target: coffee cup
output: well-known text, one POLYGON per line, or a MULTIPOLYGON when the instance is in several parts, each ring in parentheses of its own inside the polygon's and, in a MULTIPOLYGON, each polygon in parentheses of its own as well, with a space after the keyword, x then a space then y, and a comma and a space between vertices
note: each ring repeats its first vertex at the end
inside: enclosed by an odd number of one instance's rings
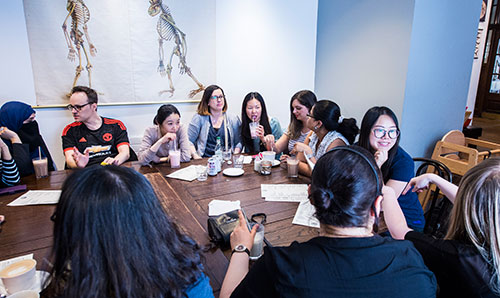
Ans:
POLYGON ((262 153, 262 159, 264 160, 268 160, 272 162, 274 161, 276 154, 274 151, 265 151, 263 152, 262 153))
POLYGON ((43 157, 45 158, 36 158, 32 159, 33 167, 34 167, 35 175, 37 179, 48 176, 48 162, 47 158, 43 157))
POLYGON ((24 290, 28 290, 32 287, 35 282, 36 268, 36 261, 33 259, 25 259, 11 264, 5 268, 0 272, 0 277, 8 293, 11 294, 24 290))

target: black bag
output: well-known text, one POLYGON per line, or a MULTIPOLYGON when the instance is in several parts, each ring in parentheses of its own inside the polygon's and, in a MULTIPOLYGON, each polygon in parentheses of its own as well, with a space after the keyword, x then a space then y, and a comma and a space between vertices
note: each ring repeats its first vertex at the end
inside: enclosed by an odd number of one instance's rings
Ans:
POLYGON ((230 235, 234 229, 239 223, 238 210, 234 210, 217 216, 210 216, 207 221, 207 227, 209 236, 212 242, 216 245, 220 247, 224 250, 230 248, 230 235))

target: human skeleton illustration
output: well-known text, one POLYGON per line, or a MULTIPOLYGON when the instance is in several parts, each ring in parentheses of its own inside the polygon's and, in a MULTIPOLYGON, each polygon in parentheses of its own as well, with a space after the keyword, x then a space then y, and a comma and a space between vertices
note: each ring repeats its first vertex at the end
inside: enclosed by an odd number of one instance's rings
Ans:
POLYGON ((80 76, 83 69, 81 51, 83 50, 86 61, 86 67, 88 74, 89 87, 91 87, 91 73, 92 65, 90 62, 88 53, 84 43, 84 35, 87 41, 89 52, 94 57, 96 53, 96 49, 89 37, 87 24, 90 18, 90 14, 89 10, 83 1, 84 0, 67 0, 67 7, 68 14, 65 19, 62 27, 69 50, 68 57, 69 61, 75 61, 76 55, 78 58, 78 64, 76 68, 76 72, 73 84, 73 88, 75 86, 80 76), (68 34, 67 23, 70 16, 71 16, 71 26, 68 34))
POLYGON ((189 96, 193 97, 198 93, 204 90, 204 86, 200 83, 192 73, 186 62, 187 50, 186 36, 177 26, 171 14, 169 7, 160 0, 149 0, 150 4, 148 11, 149 15, 153 17, 160 14, 157 25, 157 31, 159 35, 159 62, 158 71, 163 76, 167 75, 170 89, 161 91, 160 94, 169 93, 171 98, 175 90, 172 80, 171 74, 172 70, 172 60, 174 55, 179 58, 179 62, 178 66, 181 75, 185 73, 197 84, 198 88, 189 92, 189 96), (168 63, 165 69, 164 61, 163 42, 173 40, 175 44, 172 50, 168 63))

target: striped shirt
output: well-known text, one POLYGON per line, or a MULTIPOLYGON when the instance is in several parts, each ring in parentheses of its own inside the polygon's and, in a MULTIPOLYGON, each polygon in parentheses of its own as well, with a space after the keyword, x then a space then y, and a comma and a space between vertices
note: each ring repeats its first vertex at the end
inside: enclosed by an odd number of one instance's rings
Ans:
POLYGON ((8 161, 4 160, 0 160, 1 182, 6 186, 12 186, 19 183, 20 179, 20 177, 15 161, 12 159, 8 161))

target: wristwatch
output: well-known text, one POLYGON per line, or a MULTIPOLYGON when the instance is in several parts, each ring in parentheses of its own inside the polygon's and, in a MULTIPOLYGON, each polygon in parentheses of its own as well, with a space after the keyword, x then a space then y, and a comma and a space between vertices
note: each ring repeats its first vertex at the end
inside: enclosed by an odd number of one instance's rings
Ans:
POLYGON ((247 253, 250 257, 250 252, 248 248, 242 244, 237 245, 233 250, 232 249, 231 255, 235 253, 247 253))

